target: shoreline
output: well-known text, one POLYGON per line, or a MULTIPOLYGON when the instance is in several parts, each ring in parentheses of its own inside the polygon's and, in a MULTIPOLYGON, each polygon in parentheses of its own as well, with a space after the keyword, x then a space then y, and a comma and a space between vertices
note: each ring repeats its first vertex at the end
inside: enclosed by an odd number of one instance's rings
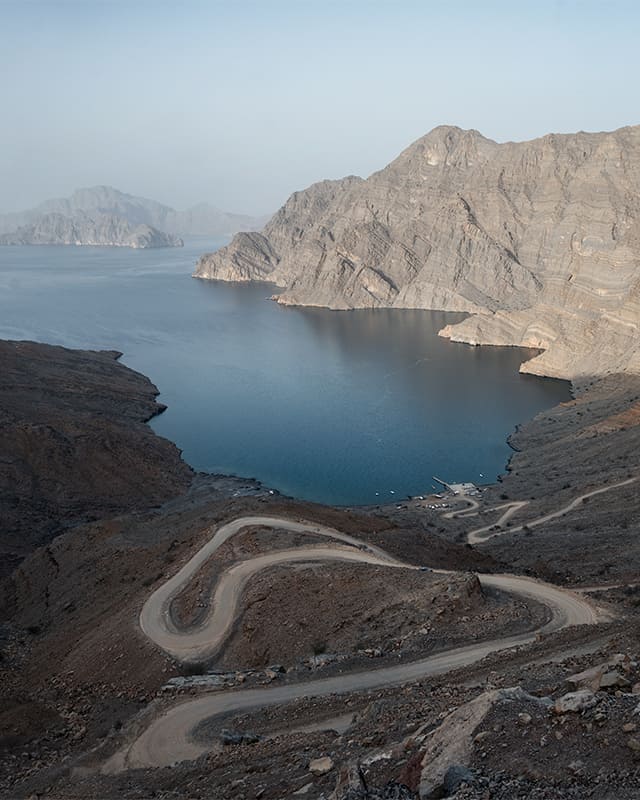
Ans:
MULTIPOLYGON (((637 613, 626 587, 640 567, 635 524, 640 504, 635 482, 640 441, 640 379, 616 376, 584 387, 575 399, 561 404, 520 425, 513 435, 515 447, 503 482, 489 485, 476 507, 414 508, 330 507, 273 495, 247 480, 191 473, 182 490, 134 501, 114 515, 108 508, 66 529, 33 551, 2 586, 5 616, 14 634, 2 666, 8 697, 45 704, 52 712, 90 696, 77 720, 63 723, 64 736, 46 754, 40 746, 41 718, 25 724, 29 747, 20 746, 6 770, 3 787, 16 786, 15 774, 29 775, 29 788, 52 784, 48 767, 67 758, 82 771, 54 781, 61 791, 86 779, 85 796, 109 796, 119 780, 95 771, 95 756, 113 751, 121 736, 137 727, 143 707, 159 709, 172 700, 166 683, 185 674, 180 665, 143 637, 135 623, 148 596, 198 554, 215 529, 241 517, 276 517, 342 531, 362 542, 363 552, 380 547, 393 558, 415 565, 416 579, 428 581, 434 569, 454 570, 467 579, 441 588, 436 605, 417 615, 408 594, 409 614, 398 610, 398 581, 377 581, 376 564, 358 576, 345 565, 329 570, 285 570, 259 578, 224 650, 232 695, 295 684, 300 678, 344 681, 344 675, 387 665, 405 671, 418 652, 444 658, 462 624, 473 626, 473 613, 486 614, 479 628, 461 629, 473 642, 492 619, 504 634, 529 611, 509 611, 497 595, 492 611, 470 590, 474 574, 496 576, 506 573, 553 586, 555 590, 603 587, 594 603, 612 604, 625 614, 637 613), (379 593, 389 591, 386 628, 368 625, 366 642, 360 630, 372 612, 364 591, 379 593), (345 656, 309 667, 305 655, 316 652, 316 639, 325 653, 345 656), (23 751, 42 754, 42 766, 32 772, 23 751), (52 681, 43 696, 42 673, 52 681)), ((547 666, 552 652, 563 658, 600 647, 636 653, 626 615, 621 623, 592 631, 555 633, 520 650, 491 655, 477 665, 398 688, 381 688, 320 702, 304 695, 295 702, 303 720, 316 718, 320 705, 330 711, 349 702, 368 704, 387 696, 391 715, 402 727, 415 716, 417 691, 426 716, 433 713, 433 684, 444 687, 443 706, 450 707, 452 690, 476 693, 473 687, 497 679, 536 687, 525 665, 545 663, 539 686, 546 686, 550 669, 564 682, 566 669, 547 666)), ((181 597, 180 618, 199 626, 212 581, 231 564, 311 543, 286 531, 270 531, 257 527, 240 534, 213 565, 203 565, 181 597)), ((68 384, 67 358, 97 360, 108 389, 116 375, 129 382, 120 414, 136 420, 137 437, 126 450, 145 452, 145 442, 164 443, 166 452, 155 468, 162 475, 169 463, 187 469, 176 448, 142 422, 135 388, 141 387, 150 404, 150 381, 108 357, 33 345, 68 384)), ((87 391, 87 370, 82 371, 69 412, 105 391, 87 391)), ((163 789, 166 772, 151 769, 137 773, 141 786, 163 789)), ((251 749, 250 763, 277 758, 268 738, 251 749)), ((216 786, 225 785, 234 763, 221 765, 210 760, 216 786)), ((362 722, 363 737, 378 735, 378 712, 373 720, 362 722)), ((280 745, 286 759, 301 746, 285 736, 280 745)), ((346 763, 350 755, 336 740, 336 763, 346 763)), ((393 728, 379 745, 403 738, 393 728)), ((177 768, 188 775, 202 767, 197 763, 177 768)), ((272 713, 255 711, 251 719, 268 719, 272 713)), ((196 689, 176 689, 175 701, 196 689)), ((288 728, 289 706, 280 714, 288 728)), ((241 713, 239 725, 254 729, 241 713)), ((593 664, 583 653, 585 669, 593 664)), ((119 475, 116 463, 108 474, 119 475)))

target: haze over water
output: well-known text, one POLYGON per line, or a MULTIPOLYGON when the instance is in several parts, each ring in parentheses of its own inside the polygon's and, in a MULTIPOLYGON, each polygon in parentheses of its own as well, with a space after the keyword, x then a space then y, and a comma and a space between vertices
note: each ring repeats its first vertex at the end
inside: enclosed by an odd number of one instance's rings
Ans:
POLYGON ((568 383, 520 375, 517 367, 534 352, 513 348, 474 348, 440 339, 436 334, 443 325, 463 315, 401 310, 334 312, 321 309, 285 308, 267 300, 275 289, 267 285, 235 286, 190 279, 197 256, 222 243, 193 239, 183 249, 131 250, 124 248, 0 247, 0 338, 39 340, 77 348, 122 350, 124 363, 146 375, 157 385, 168 410, 151 423, 157 432, 175 442, 195 469, 254 477, 288 495, 327 503, 348 504, 387 502, 430 489, 433 474, 450 481, 492 482, 504 468, 511 452, 505 440, 517 424, 569 397, 568 383))

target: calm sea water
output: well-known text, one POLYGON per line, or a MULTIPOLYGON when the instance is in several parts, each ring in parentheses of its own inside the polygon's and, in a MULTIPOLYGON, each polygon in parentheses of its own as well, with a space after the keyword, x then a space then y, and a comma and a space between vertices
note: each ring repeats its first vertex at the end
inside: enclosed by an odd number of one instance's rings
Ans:
POLYGON ((570 396, 567 383, 519 375, 518 365, 533 353, 515 348, 474 348, 437 338, 438 329, 462 315, 414 311, 381 310, 346 312, 281 307, 267 299, 275 289, 267 285, 235 286, 195 280, 189 277, 198 255, 223 243, 193 238, 183 249, 141 250, 98 248, 0 247, 0 338, 39 340, 73 347, 118 349, 124 353, 122 362, 152 378, 169 409, 152 423, 157 432, 175 442, 196 469, 255 477, 289 495, 336 504, 374 503, 423 492, 432 485, 432 474, 450 481, 493 482, 511 454, 505 440, 516 424, 570 396))

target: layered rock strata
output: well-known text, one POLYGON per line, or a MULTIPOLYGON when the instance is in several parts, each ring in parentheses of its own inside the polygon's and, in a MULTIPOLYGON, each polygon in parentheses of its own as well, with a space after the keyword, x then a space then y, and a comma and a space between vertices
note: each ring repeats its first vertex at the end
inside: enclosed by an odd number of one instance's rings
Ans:
POLYGON ((616 371, 640 372, 640 126, 605 133, 550 134, 534 141, 498 144, 471 130, 440 126, 410 146, 385 168, 365 180, 354 177, 318 183, 292 196, 260 233, 237 234, 227 247, 199 259, 195 277, 230 281, 263 280, 284 287, 276 299, 283 304, 323 306, 336 309, 387 307, 469 311, 467 320, 441 330, 441 335, 472 344, 515 345, 538 348, 545 352, 522 366, 523 371, 570 379, 616 371))

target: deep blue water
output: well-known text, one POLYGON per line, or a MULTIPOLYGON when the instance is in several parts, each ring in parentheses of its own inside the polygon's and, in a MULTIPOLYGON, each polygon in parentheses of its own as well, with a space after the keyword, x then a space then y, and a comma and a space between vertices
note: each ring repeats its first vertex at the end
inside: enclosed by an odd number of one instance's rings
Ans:
POLYGON ((267 299, 275 289, 267 285, 234 286, 196 280, 189 277, 198 255, 222 243, 193 239, 182 249, 140 250, 98 248, 0 247, 0 338, 32 339, 74 347, 120 349, 124 363, 152 378, 169 410, 152 422, 155 431, 177 443, 189 463, 198 469, 254 477, 289 495, 336 504, 375 503, 425 491, 435 475, 451 481, 491 482, 503 470, 510 453, 505 439, 518 423, 570 396, 567 383, 519 375, 519 364, 534 353, 516 348, 475 348, 442 340, 435 334, 442 326, 463 316, 436 312, 385 310, 345 312, 281 307, 267 299))

